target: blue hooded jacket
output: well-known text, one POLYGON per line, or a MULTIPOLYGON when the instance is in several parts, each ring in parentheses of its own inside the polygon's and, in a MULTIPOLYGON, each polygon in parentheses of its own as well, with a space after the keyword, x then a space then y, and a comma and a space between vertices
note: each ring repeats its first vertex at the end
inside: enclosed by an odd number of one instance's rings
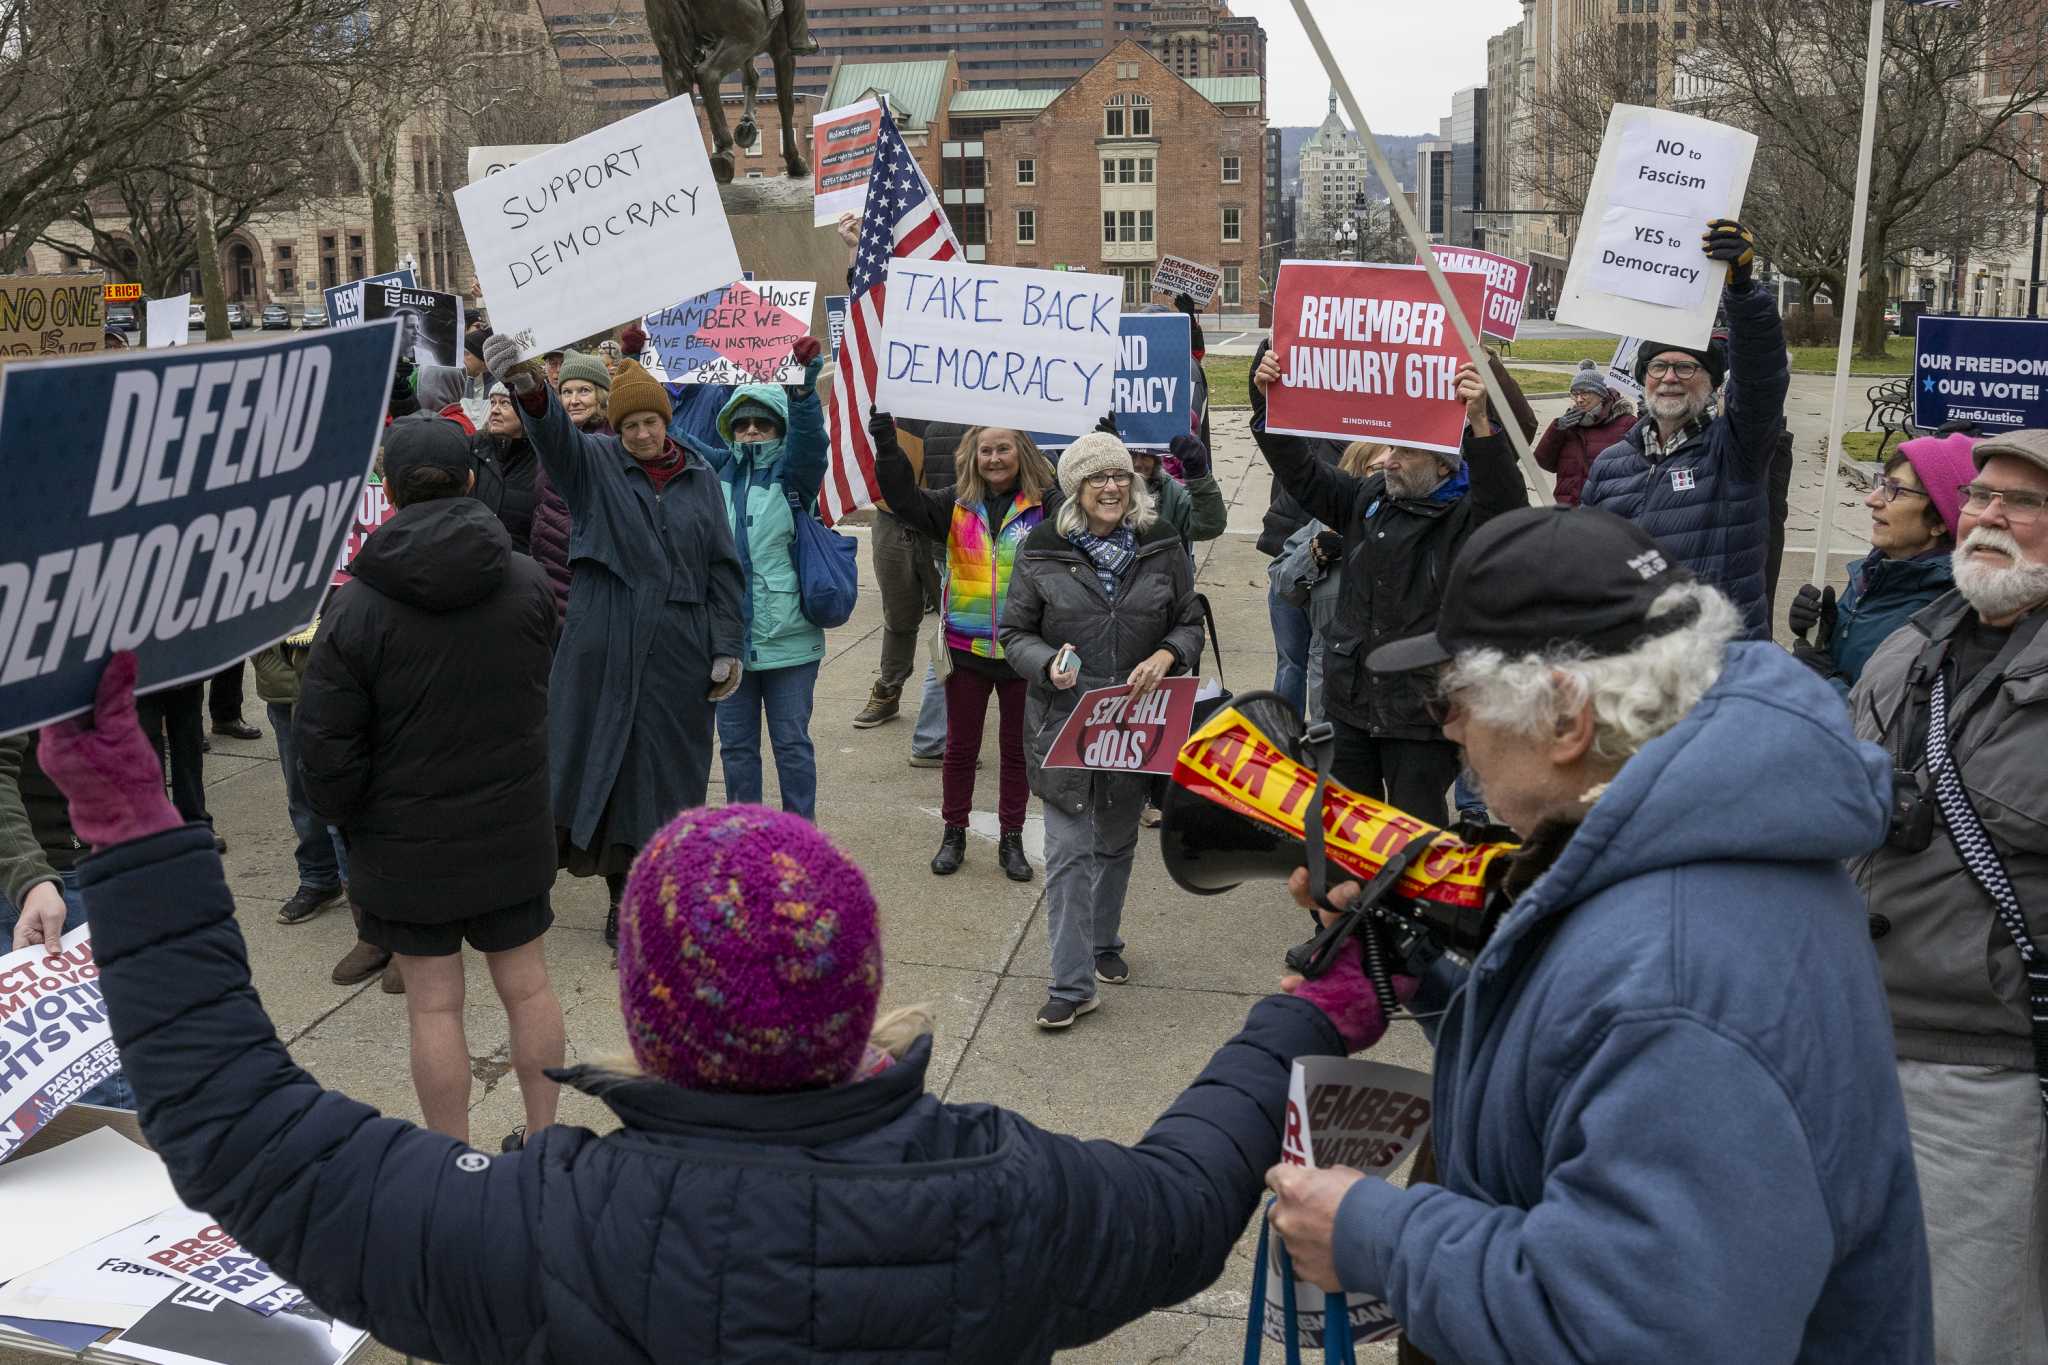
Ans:
POLYGON ((1878 647, 1920 610, 1954 587, 1950 548, 1944 546, 1907 560, 1892 560, 1876 549, 1851 569, 1847 586, 1838 603, 1838 619, 1827 649, 1837 671, 1830 680, 1844 700, 1878 647))
POLYGON ((1890 777, 1884 753, 1854 739, 1843 707, 1812 672, 1774 645, 1732 643, 1720 677, 1691 714, 1628 761, 1547 870, 1517 900, 1467 974, 1435 973, 1415 1009, 1446 1007, 1437 1041, 1434 1139, 1442 1184, 1403 1189, 1368 1178, 1348 1191, 1336 1217, 1336 1266, 1345 1288, 1382 1294, 1421 1351, 1466 1365, 1494 1362, 1924 1362, 1932 1359, 1929 1269, 1912 1151, 1895 1072, 1890 1024, 1862 902, 1840 861, 1876 846, 1886 830, 1890 777))

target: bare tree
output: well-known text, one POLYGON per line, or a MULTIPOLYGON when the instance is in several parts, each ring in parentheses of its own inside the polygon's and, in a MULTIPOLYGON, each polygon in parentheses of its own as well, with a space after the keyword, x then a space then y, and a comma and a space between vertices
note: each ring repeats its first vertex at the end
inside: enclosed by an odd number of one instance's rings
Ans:
POLYGON ((1566 51, 1533 84, 1517 114, 1517 139, 1533 153, 1510 168, 1510 184, 1535 208, 1552 208, 1575 219, 1582 213, 1611 112, 1615 103, 1658 104, 1657 52, 1631 36, 1640 28, 1603 26, 1584 29, 1572 37, 1566 51))

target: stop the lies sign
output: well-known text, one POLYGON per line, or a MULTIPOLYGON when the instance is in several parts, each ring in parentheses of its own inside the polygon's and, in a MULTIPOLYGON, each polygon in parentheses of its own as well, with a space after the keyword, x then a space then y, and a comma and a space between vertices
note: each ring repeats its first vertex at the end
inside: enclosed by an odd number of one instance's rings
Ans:
POLYGON ((1152 693, 1134 698, 1126 685, 1084 692, 1056 738, 1043 766, 1126 773, 1171 774, 1178 752, 1188 738, 1201 680, 1191 677, 1164 679, 1152 693))

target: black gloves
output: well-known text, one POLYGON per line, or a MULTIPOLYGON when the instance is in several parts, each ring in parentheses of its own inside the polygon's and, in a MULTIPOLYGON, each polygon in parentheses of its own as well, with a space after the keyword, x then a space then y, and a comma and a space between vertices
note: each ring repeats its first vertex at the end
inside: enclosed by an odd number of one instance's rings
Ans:
POLYGON ((1835 661, 1826 650, 1809 644, 1803 640, 1796 640, 1791 651, 1794 658, 1825 679, 1834 677, 1837 672, 1835 661))
POLYGON ((875 447, 878 452, 886 448, 894 448, 899 446, 896 426, 892 414, 879 410, 871 412, 868 427, 875 447))
POLYGON ((1198 310, 1190 295, 1184 292, 1175 295, 1173 299, 1174 308, 1192 318, 1197 314, 1198 310))
POLYGON ((1815 645, 1824 650, 1831 644, 1838 620, 1839 613, 1833 588, 1819 589, 1808 583, 1800 588, 1788 610, 1788 622, 1795 636, 1803 641, 1818 626, 1820 631, 1815 637, 1815 645))
POLYGON ((1095 426, 1094 431, 1120 438, 1115 419, 1115 415, 1113 411, 1104 416, 1095 426))
POLYGON ((1312 542, 1312 555, 1317 563, 1326 567, 1339 562, 1342 558, 1344 550, 1344 538, 1340 532, 1326 529, 1318 534, 1312 542))
POLYGON ((1727 219, 1713 219, 1707 224, 1708 232, 1702 237, 1704 253, 1708 258, 1730 263, 1728 285, 1740 289, 1746 288, 1752 283, 1755 260, 1755 245, 1753 233, 1738 221, 1727 219))
POLYGON ((1212 464, 1210 452, 1206 446, 1198 437, 1187 435, 1174 438, 1169 444, 1169 453, 1180 462, 1183 480, 1190 481, 1205 477, 1211 472, 1212 464))

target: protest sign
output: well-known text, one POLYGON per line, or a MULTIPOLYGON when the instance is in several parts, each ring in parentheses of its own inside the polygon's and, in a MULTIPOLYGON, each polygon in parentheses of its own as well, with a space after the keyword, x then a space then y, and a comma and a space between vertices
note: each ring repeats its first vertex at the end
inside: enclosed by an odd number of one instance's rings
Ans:
POLYGON ((828 355, 837 356, 845 331, 850 305, 850 295, 828 295, 824 301, 828 330, 828 355))
POLYGON ((177 1289, 100 1352, 100 1358, 182 1365, 337 1365, 351 1358, 368 1333, 340 1322, 301 1295, 287 1307, 267 1315, 253 1313, 209 1289, 189 1285, 177 1289))
POLYGON ((102 1240, 74 1251, 0 1285, 0 1315, 97 1324, 101 1329, 129 1327, 177 1287, 176 1279, 145 1263, 126 1259, 109 1251, 102 1240))
POLYGON ((107 303, 134 303, 142 300, 142 287, 140 283, 106 283, 103 287, 103 300, 107 303))
POLYGON ((147 300, 145 304, 145 346, 151 348, 188 345, 190 333, 189 323, 191 296, 189 292, 172 298, 147 300))
POLYGON ((331 329, 356 326, 364 321, 363 309, 367 289, 372 286, 393 285, 410 289, 417 286, 413 270, 401 269, 322 290, 331 329))
MULTIPOLYGON (((1291 261, 1282 263, 1275 295, 1273 349, 1281 357, 1282 375, 1267 394, 1269 431, 1350 441, 1367 440, 1453 453, 1460 448, 1466 410, 1455 394, 1455 376, 1467 355, 1422 266, 1291 261)), ((1445 278, 1469 322, 1481 317, 1487 278, 1478 272, 1445 270, 1445 278)))
MULTIPOLYGON (((1181 313, 1123 314, 1119 328, 1119 358, 1114 381, 1114 412, 1120 440, 1132 451, 1164 451, 1175 437, 1190 435, 1192 424, 1192 362, 1189 319, 1181 313)), ((1080 434, 1032 433, 1042 450, 1062 450, 1080 434)))
MULTIPOLYGON (((1425 1073, 1360 1059, 1321 1056, 1299 1058, 1294 1062, 1283 1126, 1282 1162, 1318 1170, 1347 1165, 1371 1178, 1385 1178, 1426 1140, 1432 1117, 1432 1079, 1425 1073)), ((1388 1305, 1370 1294, 1352 1293, 1344 1300, 1355 1344, 1386 1339, 1401 1330, 1388 1305)), ((1325 1293, 1304 1280, 1295 1282, 1297 1342, 1305 1348, 1319 1349, 1323 1346, 1325 1293)), ((1285 1342, 1286 1332, 1283 1291, 1276 1257, 1268 1259, 1264 1316, 1259 1328, 1268 1340, 1285 1342)))
POLYGON ((1573 255, 1555 313, 1557 321, 1608 333, 1652 336, 1678 346, 1706 346, 1727 268, 1703 255, 1702 242, 1709 219, 1738 217, 1757 144, 1754 134, 1692 116, 1647 107, 1618 104, 1613 109, 1590 187, 1573 255))
POLYGON ((302 1297, 262 1259, 244 1249, 211 1215, 178 1205, 102 1241, 96 1248, 106 1255, 149 1267, 186 1283, 204 1287, 237 1304, 268 1316, 302 1297))
POLYGON ((1605 379, 1608 387, 1638 399, 1642 397, 1642 386, 1635 380, 1634 365, 1641 343, 1641 338, 1633 336, 1623 336, 1618 339, 1613 355, 1608 364, 1605 379))
POLYGON ((1090 690, 1082 695, 1054 740, 1043 766, 1121 773, 1170 774, 1190 728, 1201 680, 1193 677, 1168 678, 1144 698, 1132 699, 1127 684, 1090 690))
POLYGON ((1161 257, 1154 271, 1152 292, 1170 297, 1186 293, 1198 309, 1206 308, 1213 299, 1221 283, 1221 270, 1188 259, 1167 255, 1161 257))
POLYGON ((0 957, 0 1162, 84 1092, 113 1074, 121 1065, 110 1033, 88 926, 66 932, 54 953, 40 944, 0 957))
POLYGON ((69 274, 0 276, 0 359, 85 353, 100 351, 104 336, 105 318, 104 278, 99 272, 69 274))
POLYGON ((685 299, 741 278, 741 268, 691 99, 687 93, 532 157, 456 191, 454 197, 495 332, 516 341, 524 358, 609 329, 644 312, 649 296, 685 299))
POLYGON ((1980 425, 1988 437, 2019 429, 2048 427, 2048 321, 1923 316, 1917 320, 1913 381, 1916 427, 1931 432, 1950 421, 1968 421, 1980 425))
POLYGON ((526 144, 522 145, 474 146, 470 149, 467 160, 467 183, 474 183, 553 149, 561 144, 526 144))
POLYGON ((462 299, 455 294, 389 284, 365 285, 362 312, 363 322, 393 319, 400 324, 400 352, 411 356, 419 366, 460 367, 463 357, 464 313, 462 299))
POLYGON ((333 587, 349 581, 348 566, 370 535, 396 513, 380 476, 373 471, 366 478, 358 496, 355 514, 343 541, 343 547, 331 580, 333 587))
POLYGON ((1444 271, 1480 271, 1486 276, 1483 316, 1475 321, 1484 335, 1511 342, 1516 339, 1525 308, 1532 273, 1526 264, 1508 257, 1475 249, 1440 245, 1430 248, 1444 271))
POLYGON ((1092 429, 1111 408, 1119 353, 1121 278, 1069 271, 1061 274, 967 262, 897 258, 888 263, 886 330, 874 406, 901 416, 933 418, 1077 435, 1092 429))
POLYGON ((812 124, 814 193, 814 222, 819 225, 834 224, 844 214, 860 215, 864 211, 868 185, 880 131, 882 112, 878 101, 869 99, 818 114, 812 124))
POLYGON ((649 338, 644 361, 650 374, 663 382, 738 385, 757 383, 799 384, 804 370, 790 354, 797 340, 809 334, 817 285, 810 281, 764 282, 728 284, 645 317, 642 324, 649 338))
POLYGON ((10 536, 0 548, 0 736, 89 709, 101 671, 112 651, 136 650, 145 692, 205 676, 280 639, 311 617, 329 579, 384 423, 398 334, 395 323, 195 348, 189 358, 148 350, 11 365, 0 371, 0 472, 12 497, 10 536))

